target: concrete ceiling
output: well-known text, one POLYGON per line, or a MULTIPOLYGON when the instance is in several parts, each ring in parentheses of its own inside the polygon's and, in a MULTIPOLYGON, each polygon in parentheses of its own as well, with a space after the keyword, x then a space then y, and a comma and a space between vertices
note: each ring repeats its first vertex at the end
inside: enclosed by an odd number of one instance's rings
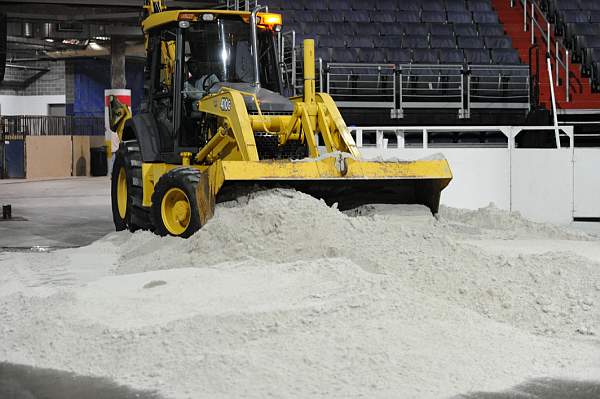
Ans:
MULTIPOLYGON (((89 7, 103 7, 108 6, 123 7, 140 8, 143 4, 143 0, 25 0, 21 1, 9 0, 0 0, 0 3, 15 4, 37 4, 66 5, 71 5, 89 7)), ((166 2, 169 7, 192 7, 196 8, 201 7, 218 5, 220 2, 216 0, 211 1, 207 0, 194 1, 190 0, 171 0, 166 2)))
MULTIPOLYGON (((81 51, 83 45, 100 38, 102 47, 108 45, 106 38, 117 37, 121 40, 125 40, 142 43, 143 35, 140 26, 144 0, 0 0, 0 13, 6 13, 8 21, 8 52, 13 59, 44 56, 52 52, 81 51), (42 34, 44 23, 53 23, 54 30, 50 40, 45 41, 46 36, 42 34), (32 34, 24 38, 24 23, 31 23, 32 34)), ((192 8, 199 9, 206 8, 225 7, 228 0, 165 0, 168 8, 192 8)))

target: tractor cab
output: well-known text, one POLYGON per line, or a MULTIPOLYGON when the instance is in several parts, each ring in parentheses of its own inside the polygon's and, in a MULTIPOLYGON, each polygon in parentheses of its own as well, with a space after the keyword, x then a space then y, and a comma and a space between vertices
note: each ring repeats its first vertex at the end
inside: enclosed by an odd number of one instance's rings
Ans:
POLYGON ((282 89, 281 77, 279 73, 276 48, 276 33, 281 27, 281 16, 277 14, 238 12, 211 10, 174 10, 151 15, 144 21, 144 30, 148 33, 146 73, 147 83, 147 108, 155 117, 160 136, 160 151, 164 159, 177 159, 181 152, 196 152, 205 145, 216 132, 217 121, 212 117, 198 110, 198 101, 227 87, 256 96, 256 101, 251 95, 244 98, 249 113, 256 113, 259 103, 262 111, 270 113, 290 114, 293 110, 293 105, 289 99, 281 95, 282 89))

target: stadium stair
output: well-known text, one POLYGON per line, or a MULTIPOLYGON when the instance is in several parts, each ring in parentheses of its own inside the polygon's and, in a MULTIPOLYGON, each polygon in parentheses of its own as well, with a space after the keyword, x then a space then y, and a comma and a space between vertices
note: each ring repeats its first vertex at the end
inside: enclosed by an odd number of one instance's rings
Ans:
MULTIPOLYGON (((529 50, 531 42, 530 21, 528 25, 528 31, 523 31, 523 7, 519 1, 515 1, 515 7, 511 7, 509 0, 492 0, 491 2, 499 17, 500 21, 504 26, 506 32, 511 38, 514 46, 518 51, 522 62, 529 65, 529 50)), ((564 82, 555 89, 558 109, 600 109, 600 94, 592 92, 590 80, 581 74, 581 65, 570 63, 570 102, 566 101, 564 82)), ((550 87, 546 60, 545 56, 547 51, 545 40, 540 31, 536 29, 536 42, 539 46, 540 56, 540 104, 548 109, 552 108, 550 87)), ((546 25, 538 15, 538 23, 542 26, 546 25)), ((533 72, 536 68, 534 58, 531 63, 533 72)), ((554 29, 551 29, 551 43, 554 38, 554 29)), ((564 80, 564 71, 561 67, 561 80, 564 80)), ((553 78, 557 72, 553 71, 553 78)), ((555 49, 551 49, 553 54, 555 49)))

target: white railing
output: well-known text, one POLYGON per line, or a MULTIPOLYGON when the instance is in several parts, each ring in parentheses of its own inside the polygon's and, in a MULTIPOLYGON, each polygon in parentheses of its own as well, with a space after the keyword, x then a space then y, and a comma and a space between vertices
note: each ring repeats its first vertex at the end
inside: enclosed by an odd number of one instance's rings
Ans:
POLYGON ((338 106, 343 107, 378 108, 383 107, 396 109, 396 67, 392 64, 388 65, 374 64, 344 63, 333 63, 327 65, 325 72, 326 76, 326 91, 335 99, 338 106))
MULTIPOLYGON (((561 68, 564 73, 564 83, 565 101, 570 102, 570 64, 569 51, 562 41, 552 36, 551 31, 552 25, 547 18, 535 0, 518 0, 523 8, 523 27, 524 31, 530 30, 531 36, 531 44, 535 45, 535 38, 536 28, 545 43, 546 48, 554 67, 555 76, 554 85, 557 87, 561 86, 561 80, 560 78, 561 68), (543 26, 538 22, 538 18, 542 18, 543 26), (564 54, 564 59, 561 54, 564 54)), ((510 0, 511 6, 515 7, 515 0, 510 0)))
MULTIPOLYGON (((321 59, 316 59, 316 85, 318 90, 330 94, 340 107, 349 108, 390 108, 392 119, 404 118, 404 109, 415 108, 435 108, 456 109, 459 118, 470 118, 470 110, 487 108, 504 109, 531 109, 531 84, 529 67, 522 65, 473 65, 466 67, 462 65, 428 64, 408 64, 340 63, 334 62, 326 63, 321 59), (487 71, 487 79, 470 76, 474 72, 480 72, 487 71)), ((296 35, 293 30, 279 35, 279 49, 284 83, 291 82, 292 95, 301 95, 303 91, 303 45, 296 42, 296 35)))
MULTIPOLYGON (((517 148, 516 141, 517 136, 525 131, 554 131, 555 126, 368 126, 362 127, 350 126, 349 130, 359 148, 375 148, 382 149, 397 148, 402 149, 409 148, 422 149, 443 147, 448 148, 476 148, 473 142, 462 143, 443 140, 438 143, 432 142, 432 135, 444 133, 448 134, 485 133, 492 137, 489 133, 494 132, 504 136, 504 140, 499 141, 495 139, 488 143, 480 143, 479 147, 517 148), (392 136, 392 140, 397 146, 390 145, 390 136, 392 136)), ((569 144, 567 148, 574 148, 574 126, 561 126, 559 136, 555 136, 555 145, 557 149, 563 148, 559 140, 563 137, 568 137, 569 144)))

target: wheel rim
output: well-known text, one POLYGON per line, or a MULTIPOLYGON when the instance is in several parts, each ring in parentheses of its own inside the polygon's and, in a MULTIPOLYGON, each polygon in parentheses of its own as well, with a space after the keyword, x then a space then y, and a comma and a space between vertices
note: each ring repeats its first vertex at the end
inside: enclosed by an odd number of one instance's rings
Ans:
POLYGON ((118 174, 117 183, 117 202, 119 215, 121 219, 125 219, 126 215, 127 207, 127 199, 128 195, 127 190, 127 185, 125 168, 121 167, 118 174))
POLYGON ((191 206, 188 198, 184 191, 178 188, 170 188, 164 196, 161 205, 161 214, 164 225, 170 234, 177 236, 183 234, 187 229, 189 227, 191 214, 191 206))

